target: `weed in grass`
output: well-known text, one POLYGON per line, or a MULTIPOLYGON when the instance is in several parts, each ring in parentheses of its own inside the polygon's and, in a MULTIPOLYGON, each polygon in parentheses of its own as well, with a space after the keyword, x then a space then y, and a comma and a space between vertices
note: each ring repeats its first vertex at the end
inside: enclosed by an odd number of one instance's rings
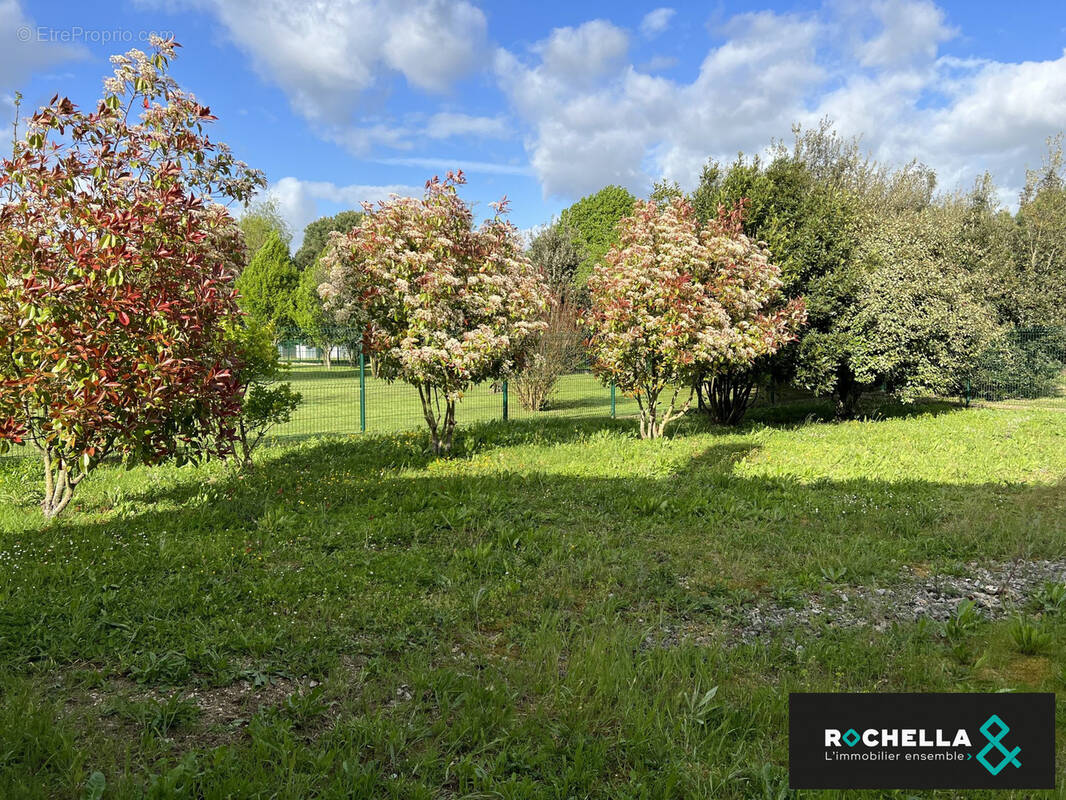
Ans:
POLYGON ((191 670, 188 660, 184 654, 174 651, 168 651, 161 654, 154 652, 148 652, 140 655, 127 667, 127 673, 130 678, 140 683, 153 684, 177 685, 183 682, 189 677, 191 670))
POLYGON ((1020 617, 1013 620, 1009 628, 1009 635, 1016 650, 1025 655, 1036 655, 1046 652, 1052 644, 1052 638, 1050 634, 1042 629, 1040 625, 1032 621, 1020 617))
POLYGON ((85 783, 83 796, 84 800, 101 800, 107 787, 107 783, 106 778, 102 772, 94 771, 89 777, 85 783))
POLYGON ((297 525, 298 517, 292 511, 279 505, 268 507, 256 521, 256 528, 262 535, 275 536, 283 535, 291 531, 297 525))
POLYGON ((1048 582, 1035 593, 1032 604, 1039 613, 1056 614, 1066 611, 1066 583, 1060 583, 1048 582))
POLYGON ((956 612, 944 625, 944 634, 950 643, 958 644, 976 632, 981 622, 981 616, 974 601, 970 600, 962 600, 956 612))
POLYGON ((821 566, 820 571, 823 580, 829 583, 838 583, 842 581, 847 574, 848 570, 846 566, 837 564, 835 565, 831 564, 821 566))
POLYGON ((282 709, 286 716, 298 727, 305 727, 329 710, 331 704, 325 700, 323 686, 317 685, 303 691, 295 692, 287 696, 283 702, 282 709))
POLYGON ((284 672, 272 669, 262 666, 255 667, 243 670, 239 674, 239 678, 247 681, 256 689, 273 685, 279 681, 287 681, 292 679, 292 676, 284 672))
POLYGON ((807 603, 807 598, 797 587, 788 585, 774 587, 771 591, 771 596, 776 606, 780 608, 798 609, 803 607, 807 603))
POLYGON ((766 762, 756 774, 754 782, 759 788, 758 798, 762 800, 791 800, 799 795, 788 787, 788 774, 780 767, 766 762))
POLYGON ((701 694, 700 686, 696 685, 692 688, 691 692, 683 695, 685 702, 687 718, 699 726, 706 725, 708 717, 717 708, 713 701, 718 692, 718 686, 714 686, 701 694))
POLYGON ((664 517, 673 516, 677 511, 677 504, 670 499, 654 495, 632 497, 630 501, 630 506, 637 514, 647 517, 664 517))
POLYGON ((146 792, 146 797, 156 799, 194 796, 197 781, 203 774, 196 754, 191 752, 183 756, 177 765, 159 774, 150 775, 146 792))
POLYGON ((107 504, 112 514, 118 517, 129 516, 135 513, 137 509, 137 504, 134 498, 130 497, 127 492, 123 487, 115 487, 107 490, 106 494, 107 504))
POLYGON ((136 722, 145 732, 164 737, 177 727, 191 722, 199 716, 200 710, 196 703, 178 692, 161 699, 150 698, 142 699, 117 699, 111 709, 111 713, 123 718, 136 722))
POLYGON ((971 657, 971 638, 979 629, 982 619, 975 603, 970 600, 964 600, 960 604, 955 614, 943 624, 943 633, 955 661, 961 664, 967 663, 971 657))

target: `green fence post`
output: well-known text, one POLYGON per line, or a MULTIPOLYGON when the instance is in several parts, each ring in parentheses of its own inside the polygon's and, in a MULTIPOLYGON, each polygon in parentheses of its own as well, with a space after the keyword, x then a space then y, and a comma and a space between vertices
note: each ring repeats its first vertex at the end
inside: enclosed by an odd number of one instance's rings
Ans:
POLYGON ((360 405, 360 431, 365 434, 366 428, 366 392, 365 369, 365 358, 362 345, 360 341, 359 362, 360 405))
POLYGON ((965 404, 967 407, 970 405, 972 393, 971 380, 967 378, 966 385, 965 404))
POLYGON ((612 419, 616 418, 616 387, 614 382, 612 381, 610 385, 610 415, 612 419))
POLYGON ((502 396, 502 417, 505 422, 509 419, 509 408, 508 381, 504 379, 501 386, 502 396))

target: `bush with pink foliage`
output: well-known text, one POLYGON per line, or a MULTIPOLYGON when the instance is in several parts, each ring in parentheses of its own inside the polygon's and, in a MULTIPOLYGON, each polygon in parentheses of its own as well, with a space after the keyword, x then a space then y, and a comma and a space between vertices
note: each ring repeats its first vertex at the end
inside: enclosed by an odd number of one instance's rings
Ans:
POLYGON ((424 199, 396 197, 375 207, 367 204, 361 225, 346 234, 334 234, 321 259, 327 276, 319 290, 336 323, 361 329, 364 351, 376 357, 382 378, 403 380, 417 388, 435 452, 446 453, 452 445, 456 402, 472 384, 506 377, 519 367, 537 332, 544 328, 543 315, 548 291, 540 275, 525 256, 516 228, 504 219, 506 199, 493 204, 495 215, 476 227, 471 209, 457 194, 457 186, 465 182, 462 173, 449 173, 444 180, 428 180, 424 199))
POLYGON ((742 234, 739 223, 742 206, 701 225, 688 201, 678 197, 665 204, 637 201, 633 214, 619 222, 619 240, 588 279, 590 306, 585 316, 594 371, 604 380, 612 382, 639 402, 641 437, 660 438, 669 422, 684 413, 692 400, 692 385, 698 377, 752 364, 755 359, 774 352, 793 339, 807 317, 802 299, 782 301, 780 271, 772 262, 766 248, 742 234))

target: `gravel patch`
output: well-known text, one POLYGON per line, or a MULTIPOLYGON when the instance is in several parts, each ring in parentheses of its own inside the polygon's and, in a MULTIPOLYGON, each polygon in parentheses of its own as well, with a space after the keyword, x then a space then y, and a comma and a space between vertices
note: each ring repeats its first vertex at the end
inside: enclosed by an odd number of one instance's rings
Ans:
POLYGON ((1044 584, 1066 582, 1066 560, 1037 560, 1033 561, 1014 561, 988 565, 970 564, 963 575, 940 575, 907 567, 901 570, 899 580, 888 586, 840 586, 819 594, 808 595, 798 604, 783 605, 772 601, 760 603, 742 610, 734 631, 742 641, 752 641, 781 630, 828 627, 847 628, 870 627, 881 631, 896 623, 912 623, 922 618, 943 622, 954 616, 964 601, 972 601, 979 614, 988 619, 1006 616, 1023 604, 1044 584))
POLYGON ((725 619, 690 618, 675 624, 662 625, 647 633, 643 648, 676 647, 684 641, 707 645, 752 643, 781 634, 814 633, 829 628, 871 628, 882 632, 895 624, 911 624, 921 619, 943 622, 955 616, 964 601, 973 601, 977 614, 986 619, 997 619, 1014 613, 1048 583, 1066 583, 1066 560, 1020 560, 989 564, 970 563, 962 574, 937 574, 922 568, 904 567, 890 585, 829 585, 826 589, 782 600, 768 599, 732 609, 725 619))

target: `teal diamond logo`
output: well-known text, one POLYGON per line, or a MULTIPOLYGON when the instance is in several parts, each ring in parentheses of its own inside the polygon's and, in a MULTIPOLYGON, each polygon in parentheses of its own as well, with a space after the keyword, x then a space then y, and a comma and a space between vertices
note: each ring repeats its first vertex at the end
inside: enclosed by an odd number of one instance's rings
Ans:
POLYGON ((843 741, 850 747, 854 747, 860 740, 860 735, 853 729, 849 729, 842 737, 843 741))

